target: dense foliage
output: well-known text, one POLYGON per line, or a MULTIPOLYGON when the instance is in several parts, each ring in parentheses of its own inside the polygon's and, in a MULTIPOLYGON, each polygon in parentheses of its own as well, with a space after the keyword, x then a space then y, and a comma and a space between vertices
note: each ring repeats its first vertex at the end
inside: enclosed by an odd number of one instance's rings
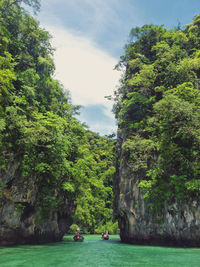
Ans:
POLYGON ((86 135, 88 141, 81 149, 82 156, 76 161, 79 171, 79 175, 82 180, 81 187, 81 192, 76 201, 77 203, 77 207, 74 218, 74 223, 78 224, 84 231, 92 233, 96 232, 99 233, 108 229, 110 233, 118 233, 118 224, 113 222, 113 178, 115 173, 115 169, 114 165, 115 161, 115 142, 107 137, 101 137, 97 134, 88 131, 86 135))
MULTIPOLYGON (((36 208, 38 212, 38 220, 44 220, 50 210, 57 209, 68 201, 72 201, 77 205, 74 221, 86 231, 93 232, 107 223, 113 227, 112 206, 113 195, 112 190, 112 183, 115 170, 114 165, 115 160, 114 153, 114 141, 106 137, 102 137, 87 130, 74 118, 78 108, 71 104, 69 93, 63 89, 60 83, 53 78, 54 64, 52 59, 53 51, 51 46, 49 33, 39 27, 39 23, 22 8, 20 4, 27 4, 33 7, 36 12, 39 8, 39 1, 29 0, 20 1, 0 0, 0 130, 0 173, 3 178, 10 166, 18 164, 18 176, 25 181, 32 179, 37 187, 37 199, 36 208)), ((3 206, 8 200, 12 201, 9 196, 9 186, 6 179, 0 178, 0 202, 3 206)))
POLYGON ((200 191, 200 15, 198 15, 191 24, 187 25, 182 31, 179 27, 174 30, 166 30, 162 26, 146 25, 132 29, 130 36, 131 40, 125 50, 125 55, 121 59, 117 67, 125 70, 120 87, 115 93, 116 103, 114 107, 115 114, 118 119, 119 131, 122 131, 125 141, 122 146, 123 159, 130 168, 134 176, 138 177, 139 187, 150 204, 153 210, 160 211, 166 204, 181 200, 185 201, 198 198, 200 191))

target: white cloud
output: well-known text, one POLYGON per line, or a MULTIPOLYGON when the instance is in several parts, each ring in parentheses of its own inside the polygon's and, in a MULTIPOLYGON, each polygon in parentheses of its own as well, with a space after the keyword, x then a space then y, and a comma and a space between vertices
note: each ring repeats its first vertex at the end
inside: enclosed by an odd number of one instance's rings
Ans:
POLYGON ((88 39, 74 35, 65 29, 54 27, 44 26, 53 36, 52 43, 56 49, 55 54, 55 62, 56 68, 55 77, 63 84, 65 88, 70 90, 72 96, 72 100, 74 104, 86 105, 91 104, 102 104, 110 108, 113 105, 103 97, 113 94, 114 90, 119 83, 120 73, 113 69, 117 62, 117 60, 94 46, 88 39))
POLYGON ((56 0, 41 0, 41 10, 38 17, 39 21, 46 25, 57 27, 62 27, 68 30, 71 30, 80 36, 81 34, 84 38, 88 38, 99 47, 113 56, 119 58, 119 56, 123 54, 123 48, 128 39, 129 33, 132 27, 144 24, 140 17, 140 11, 137 7, 138 0, 125 0, 125 2, 120 0, 56 0))
MULTIPOLYGON (((115 65, 117 64, 118 60, 96 46, 94 42, 95 36, 105 28, 110 18, 109 13, 113 17, 113 12, 109 5, 113 0, 109 0, 109 3, 103 3, 98 0, 94 0, 96 4, 95 6, 92 0, 84 0, 84 4, 91 7, 86 13, 88 13, 91 9, 92 12, 86 16, 85 12, 82 5, 78 5, 79 1, 83 4, 81 0, 77 0, 74 2, 65 2, 69 9, 68 10, 64 4, 63 8, 68 12, 68 20, 71 13, 72 20, 73 22, 73 13, 76 9, 76 15, 79 14, 83 21, 87 27, 89 34, 84 34, 84 37, 79 27, 72 28, 65 25, 64 18, 56 13, 55 16, 49 8, 44 8, 40 14, 41 26, 47 30, 52 36, 52 44, 56 50, 54 54, 54 60, 56 68, 55 74, 55 78, 59 80, 67 90, 68 88, 71 93, 72 99, 72 104, 81 105, 86 107, 85 112, 81 113, 80 120, 86 122, 93 131, 103 134, 108 134, 116 130, 116 125, 114 117, 111 111, 113 103, 105 98, 105 96, 112 95, 119 83, 120 73, 114 69, 115 65), (87 116, 93 111, 87 109, 89 105, 102 105, 106 108, 98 109, 94 111, 97 115, 96 118, 87 116), (106 122, 106 117, 111 119, 106 122), (99 12, 100 10, 104 10, 104 12, 99 12)), ((51 2, 51 0, 46 1, 51 2)))
POLYGON ((100 104, 100 105, 97 104, 93 105, 91 104, 81 108, 80 116, 78 118, 82 121, 88 122, 87 123, 87 125, 89 125, 91 130, 95 132, 98 132, 102 134, 110 134, 114 132, 116 132, 117 128, 113 118, 107 115, 107 110, 105 106, 100 104))

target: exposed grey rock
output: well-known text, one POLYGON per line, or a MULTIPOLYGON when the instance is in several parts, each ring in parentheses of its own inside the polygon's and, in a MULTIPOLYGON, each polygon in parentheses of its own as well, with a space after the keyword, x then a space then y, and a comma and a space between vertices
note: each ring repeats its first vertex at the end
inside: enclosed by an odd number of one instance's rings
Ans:
POLYGON ((126 138, 122 130, 118 135, 118 149, 119 165, 117 169, 117 175, 115 181, 115 213, 119 221, 121 241, 137 244, 171 245, 184 246, 200 246, 200 204, 198 200, 185 203, 180 201, 174 201, 176 202, 167 206, 160 215, 152 215, 149 210, 148 202, 144 200, 143 196, 140 191, 138 184, 141 178, 134 175, 123 156, 122 145, 126 138))
POLYGON ((26 180, 18 175, 18 164, 12 164, 5 174, 1 176, 4 183, 4 189, 0 193, 1 198, 0 199, 0 245, 31 244, 37 244, 51 242, 60 241, 68 228, 72 222, 71 215, 74 209, 73 204, 66 200, 59 208, 60 209, 50 211, 47 218, 43 219, 38 219, 40 215, 36 202, 36 198, 38 189, 33 176, 26 180))

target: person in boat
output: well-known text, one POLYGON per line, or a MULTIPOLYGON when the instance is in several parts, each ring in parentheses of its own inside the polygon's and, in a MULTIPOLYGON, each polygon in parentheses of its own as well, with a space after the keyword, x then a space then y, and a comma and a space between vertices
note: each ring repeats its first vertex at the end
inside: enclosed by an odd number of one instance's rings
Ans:
POLYGON ((83 241, 84 239, 83 235, 82 237, 83 231, 80 231, 79 227, 76 231, 78 233, 74 236, 74 240, 77 241, 83 241))
POLYGON ((106 233, 102 233, 102 239, 104 240, 108 240, 109 239, 109 235, 107 230, 106 233))

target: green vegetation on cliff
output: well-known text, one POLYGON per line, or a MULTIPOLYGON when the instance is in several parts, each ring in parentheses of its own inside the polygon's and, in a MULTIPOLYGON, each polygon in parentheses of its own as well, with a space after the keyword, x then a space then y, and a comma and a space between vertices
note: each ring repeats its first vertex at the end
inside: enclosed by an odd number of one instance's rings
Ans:
MULTIPOLYGON (((87 130, 76 120, 74 115, 78 112, 78 108, 72 105, 69 94, 56 79, 52 79, 55 67, 52 59, 53 51, 50 42, 51 37, 48 32, 40 28, 38 22, 21 7, 22 3, 33 7, 36 12, 39 8, 39 2, 35 0, 29 1, 22 1, 0 0, 0 130, 0 206, 5 205, 7 201, 14 201, 9 193, 12 182, 8 178, 8 169, 13 165, 17 165, 17 176, 25 182, 31 180, 37 193, 35 207, 38 212, 38 220, 44 220, 48 217, 49 211, 56 210, 70 202, 74 203, 75 211, 74 222, 86 231, 93 233, 107 224, 113 227, 112 204, 113 199, 112 182, 115 171, 114 164, 115 160, 114 141, 106 137, 102 137, 87 130)), ((16 208, 23 210, 24 203, 16 203, 16 208)))
POLYGON ((77 160, 76 165, 79 171, 79 175, 81 179, 80 193, 76 200, 77 206, 74 218, 74 222, 82 227, 83 230, 92 233, 96 232, 99 233, 107 229, 111 232, 114 233, 118 232, 118 228, 117 223, 113 223, 113 179, 115 172, 115 142, 107 137, 101 137, 97 134, 90 132, 86 132, 87 142, 81 148, 81 157, 77 160))
POLYGON ((124 161, 138 179, 139 187, 150 204, 153 209, 159 210, 168 203, 180 200, 196 199, 199 195, 200 189, 200 72, 200 15, 198 15, 191 24, 187 25, 185 29, 166 30, 162 26, 146 25, 132 29, 130 36, 131 40, 126 47, 124 56, 122 56, 117 68, 125 69, 120 88, 115 93, 116 102, 114 109, 118 122, 119 129, 125 141, 122 146, 122 157, 124 161))

